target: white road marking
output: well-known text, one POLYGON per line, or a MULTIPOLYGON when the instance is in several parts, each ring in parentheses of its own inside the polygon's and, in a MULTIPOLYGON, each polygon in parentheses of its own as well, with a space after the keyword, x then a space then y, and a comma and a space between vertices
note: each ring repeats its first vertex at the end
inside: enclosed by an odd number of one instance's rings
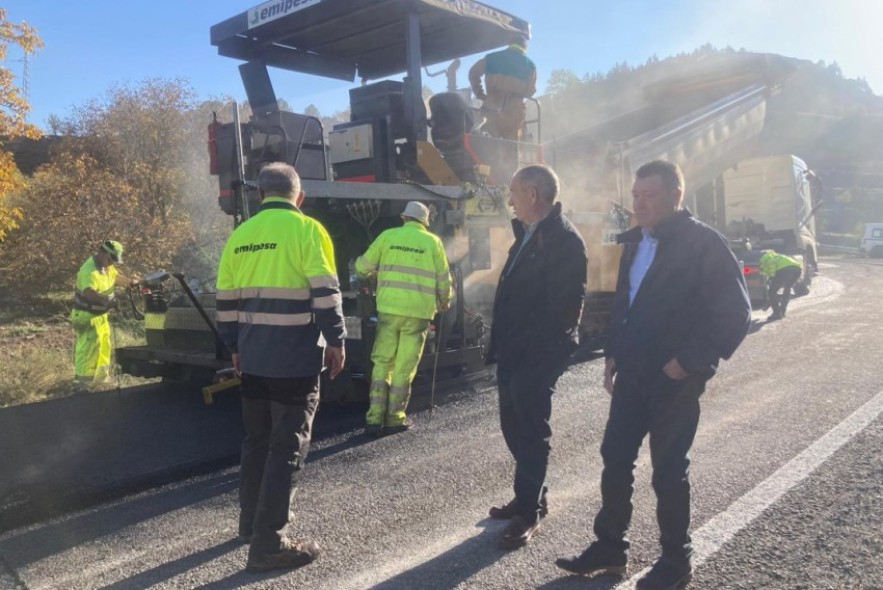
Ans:
MULTIPOLYGON (((693 564, 695 568, 711 557, 728 541, 760 515, 763 511, 800 483, 844 445, 865 428, 883 412, 883 390, 876 396, 753 489, 734 502, 726 511, 712 518, 693 534, 694 548, 693 564)), ((634 590, 636 582, 650 569, 646 568, 622 584, 615 586, 617 590, 634 590)))

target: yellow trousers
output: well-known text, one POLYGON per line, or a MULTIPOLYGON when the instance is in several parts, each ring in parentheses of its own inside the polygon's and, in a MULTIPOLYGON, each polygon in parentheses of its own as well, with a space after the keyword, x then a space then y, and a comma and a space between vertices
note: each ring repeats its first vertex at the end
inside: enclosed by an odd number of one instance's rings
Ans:
POLYGON ((94 383, 103 381, 109 377, 111 358, 111 338, 110 327, 107 313, 95 315, 79 310, 73 310, 71 320, 76 335, 75 354, 75 372, 77 382, 84 385, 90 385, 94 383))
POLYGON ((423 352, 429 326, 430 320, 379 313, 377 331, 371 357, 373 365, 369 410, 366 416, 367 425, 400 426, 406 421, 406 411, 410 396, 411 385, 423 352))

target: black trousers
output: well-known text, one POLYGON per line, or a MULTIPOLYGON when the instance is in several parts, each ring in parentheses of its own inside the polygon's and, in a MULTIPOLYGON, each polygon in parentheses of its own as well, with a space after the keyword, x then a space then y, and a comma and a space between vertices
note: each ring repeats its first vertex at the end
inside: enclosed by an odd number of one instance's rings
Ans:
POLYGON ((514 493, 520 515, 530 524, 539 520, 540 503, 546 492, 545 480, 551 447, 550 443, 552 432, 550 424, 552 395, 557 381, 566 368, 566 358, 540 363, 509 363, 502 361, 498 362, 497 373, 501 429, 507 446, 515 461, 514 493))
POLYGON ((644 437, 648 434, 652 466, 652 483, 657 499, 657 519, 661 535, 662 558, 677 564, 689 563, 692 553, 692 542, 689 533, 690 516, 689 451, 695 436, 700 414, 699 399, 705 388, 706 378, 692 375, 681 381, 671 380, 661 372, 649 379, 633 379, 624 374, 617 375, 607 424, 601 448, 603 467, 601 486, 602 506, 594 521, 594 532, 604 549, 614 554, 627 554, 629 547, 627 534, 632 514, 632 500, 635 462, 644 437))
POLYGON ((799 278, 801 273, 801 268, 794 266, 788 266, 778 271, 769 281, 768 288, 770 301, 773 313, 780 316, 784 316, 789 302, 792 288, 799 278), (777 292, 782 291, 781 295, 777 292))
POLYGON ((312 423, 319 404, 319 375, 302 378, 270 378, 243 374, 242 379, 242 413, 246 436, 242 446, 241 463, 239 534, 252 535, 250 554, 260 555, 278 552, 282 547, 289 519, 289 512, 298 474, 303 467, 309 449, 312 423))

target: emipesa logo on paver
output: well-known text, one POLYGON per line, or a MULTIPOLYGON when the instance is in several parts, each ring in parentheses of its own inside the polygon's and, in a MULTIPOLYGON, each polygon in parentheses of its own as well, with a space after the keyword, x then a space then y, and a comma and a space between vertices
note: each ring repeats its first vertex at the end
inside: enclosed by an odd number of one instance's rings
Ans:
POLYGON ((275 0, 258 5, 248 10, 248 28, 250 29, 264 24, 286 15, 320 3, 323 0, 275 0))

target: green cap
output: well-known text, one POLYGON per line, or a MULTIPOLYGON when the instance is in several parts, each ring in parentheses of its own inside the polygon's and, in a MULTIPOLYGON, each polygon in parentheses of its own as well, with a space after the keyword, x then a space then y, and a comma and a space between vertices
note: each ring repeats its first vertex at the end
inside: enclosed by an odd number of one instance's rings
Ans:
POLYGON ((101 249, 109 255, 112 261, 116 264, 122 264, 123 260, 123 247, 120 242, 112 240, 107 240, 102 245, 101 249))

